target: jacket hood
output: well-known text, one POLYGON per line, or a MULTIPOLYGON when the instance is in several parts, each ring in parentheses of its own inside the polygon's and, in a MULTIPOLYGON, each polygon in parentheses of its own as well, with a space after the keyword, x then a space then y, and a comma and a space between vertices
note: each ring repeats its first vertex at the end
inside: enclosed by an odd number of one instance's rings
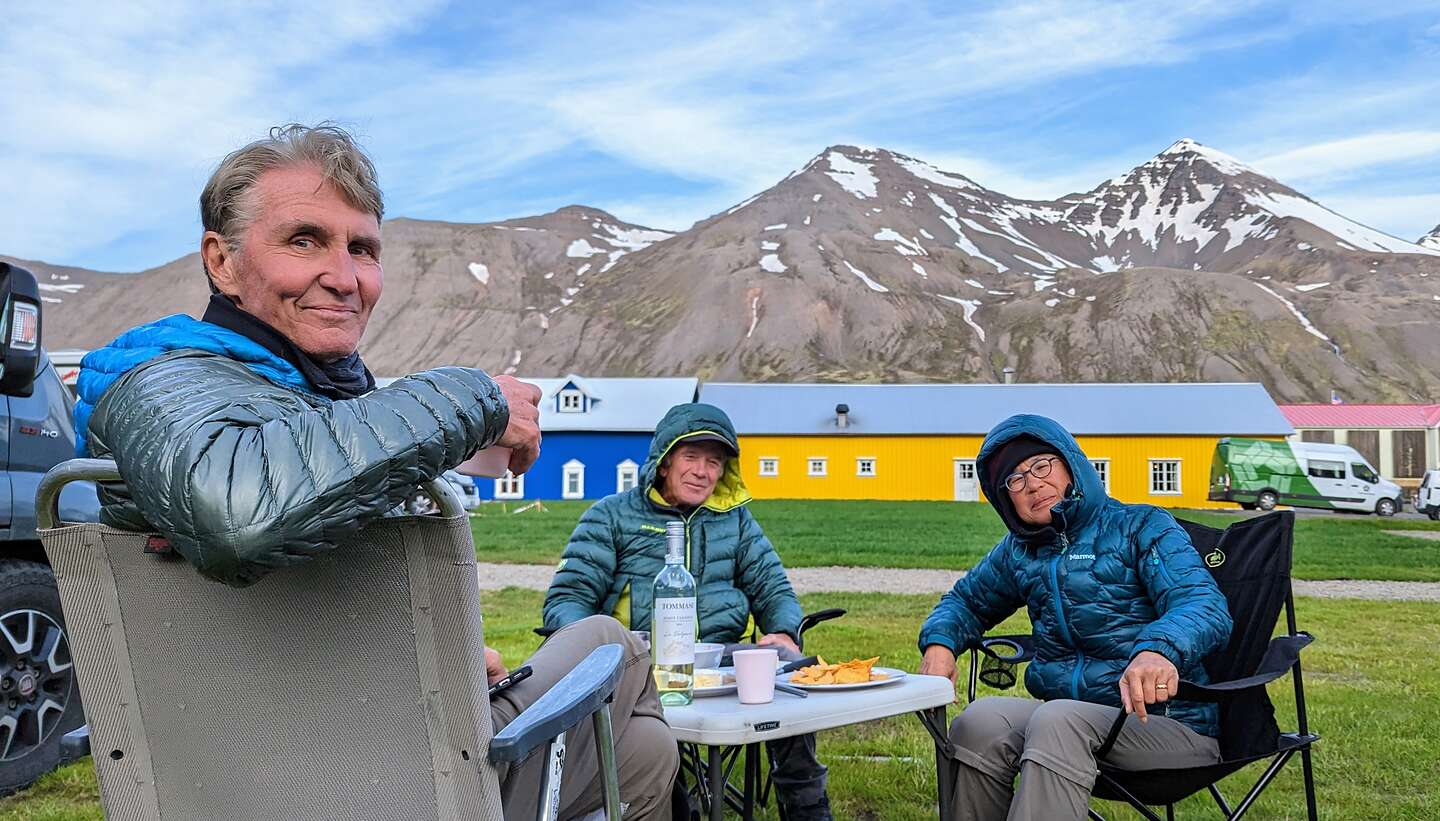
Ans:
POLYGON ((77 402, 75 412, 76 448, 77 456, 88 456, 88 423, 90 415, 107 390, 126 374, 150 361, 177 350, 195 349, 240 361, 263 378, 280 385, 309 393, 313 391, 305 377, 294 365, 251 339, 234 331, 180 313, 127 330, 106 346, 92 351, 83 358, 77 384, 77 402))
MULTIPOLYGON (((739 453, 738 440, 729 416, 717 406, 703 403, 687 403, 673 406, 658 424, 650 446, 649 453, 640 473, 640 485, 649 501, 664 507, 670 506, 655 488, 660 464, 669 451, 684 440, 697 434, 710 433, 723 437, 734 453, 739 453)), ((749 502, 751 497, 743 482, 738 456, 730 456, 717 486, 703 506, 719 512, 725 512, 749 502)))
POLYGON ((1106 498, 1103 482, 1071 434, 1056 421, 1039 415, 1019 414, 1008 418, 997 425, 987 435, 976 461, 977 477, 987 498, 1015 538, 1027 544, 1045 543, 1088 522, 1103 505, 1106 498), (1052 525, 1037 528, 1022 521, 1016 512, 1001 479, 990 479, 989 462, 1004 444, 1022 435, 1028 435, 1051 445, 1066 464, 1072 477, 1072 484, 1061 502, 1054 507, 1052 525))

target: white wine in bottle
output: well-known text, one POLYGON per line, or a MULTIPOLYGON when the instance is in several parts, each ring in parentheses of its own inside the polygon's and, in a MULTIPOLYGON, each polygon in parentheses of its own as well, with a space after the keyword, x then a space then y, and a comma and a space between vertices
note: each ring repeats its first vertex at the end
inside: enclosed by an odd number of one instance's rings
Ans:
POLYGON ((696 623, 696 586, 694 578, 685 566, 685 524, 679 521, 669 521, 666 526, 667 551, 666 564, 654 581, 651 635, 652 640, 653 672, 661 703, 665 705, 687 705, 692 702, 696 623))

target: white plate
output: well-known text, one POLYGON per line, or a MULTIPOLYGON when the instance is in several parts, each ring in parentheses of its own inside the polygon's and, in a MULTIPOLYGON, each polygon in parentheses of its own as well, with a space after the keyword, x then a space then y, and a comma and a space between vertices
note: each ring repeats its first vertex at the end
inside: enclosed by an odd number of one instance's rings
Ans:
POLYGON ((800 671, 783 674, 777 677, 777 680, 806 690, 817 691, 835 691, 861 689, 882 686, 895 682, 906 676, 906 671, 893 668, 876 666, 872 668, 872 673, 886 673, 886 678, 857 683, 820 685, 795 683, 790 679, 800 671))
MULTIPOLYGON (((698 687, 693 689, 692 694, 696 698, 717 696, 735 693, 737 688, 737 684, 732 683, 711 687, 698 687)), ((723 668, 710 668, 713 669, 719 669, 724 674, 734 675, 734 671, 733 667, 727 667, 723 668)))

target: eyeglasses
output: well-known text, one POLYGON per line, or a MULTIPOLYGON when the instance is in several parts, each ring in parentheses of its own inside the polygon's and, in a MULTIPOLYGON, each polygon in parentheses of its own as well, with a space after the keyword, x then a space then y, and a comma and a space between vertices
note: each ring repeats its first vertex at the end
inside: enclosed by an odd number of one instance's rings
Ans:
POLYGON ((1060 457, 1054 456, 1038 458, 1028 469, 1007 475, 1004 483, 1006 488, 1012 492, 1018 492, 1026 485, 1026 475, 1032 475, 1037 479, 1045 479, 1052 471, 1054 462, 1060 457))

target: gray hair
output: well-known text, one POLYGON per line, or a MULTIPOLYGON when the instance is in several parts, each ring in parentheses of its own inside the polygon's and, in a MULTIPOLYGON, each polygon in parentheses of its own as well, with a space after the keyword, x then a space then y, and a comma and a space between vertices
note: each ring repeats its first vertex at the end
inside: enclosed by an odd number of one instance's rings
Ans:
POLYGON ((327 121, 312 127, 294 123, 272 128, 267 138, 257 140, 227 155, 212 174, 199 198, 203 229, 220 234, 232 249, 238 248, 240 235, 253 219, 251 191, 264 173, 273 169, 307 165, 317 167, 347 203, 359 210, 373 213, 378 221, 383 219, 383 197, 374 165, 349 132, 337 124, 327 121))

